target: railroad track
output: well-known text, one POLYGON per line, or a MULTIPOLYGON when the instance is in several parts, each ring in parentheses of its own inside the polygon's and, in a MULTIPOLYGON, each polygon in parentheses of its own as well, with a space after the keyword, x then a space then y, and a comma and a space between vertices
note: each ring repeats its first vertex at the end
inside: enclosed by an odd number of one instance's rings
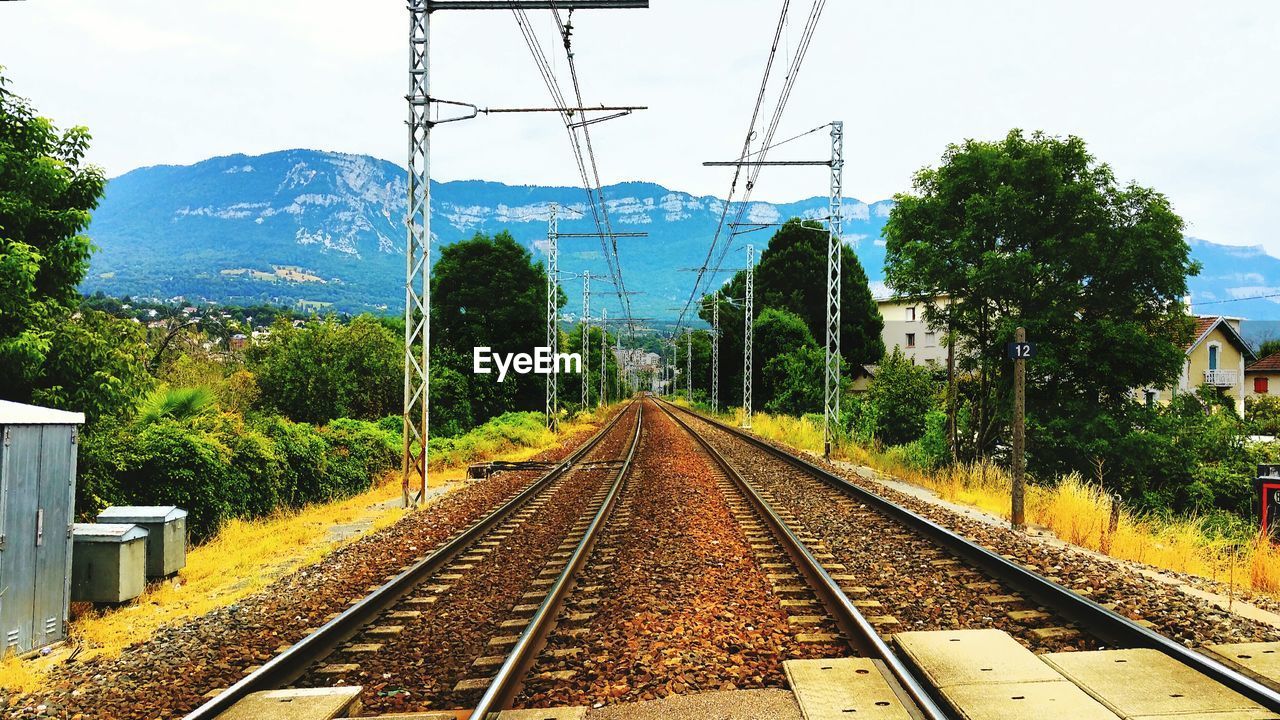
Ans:
MULTIPOLYGON (((433 606, 445 607, 456 583, 472 599, 483 597, 493 604, 510 595, 511 586, 475 585, 481 573, 471 573, 483 556, 511 548, 510 558, 523 553, 545 551, 542 557, 555 561, 556 545, 582 533, 569 523, 548 522, 539 513, 553 511, 553 504, 580 508, 609 502, 625 473, 627 463, 618 461, 619 452, 628 457, 640 429, 641 406, 633 402, 554 468, 492 512, 476 520, 430 554, 373 589, 359 601, 184 717, 188 720, 212 720, 252 693, 294 686, 350 684, 348 675, 359 672, 359 665, 374 661, 388 645, 392 656, 404 646, 396 641, 413 635, 405 630, 428 624, 433 606), (353 655, 364 658, 353 663, 353 655)), ((370 705, 394 707, 421 701, 413 695, 419 677, 393 687, 388 683, 371 697, 370 705)), ((456 663, 468 649, 447 643, 438 650, 456 663)), ((442 694, 479 694, 472 684, 452 684, 442 694)), ((461 638, 473 645, 477 634, 485 631, 472 626, 461 638)), ((446 643, 459 640, 459 635, 444 635, 446 643)), ((537 578, 528 578, 530 587, 542 585, 537 578)), ((511 569, 511 561, 500 565, 511 569)))
MULTIPOLYGON (((839 573, 822 543, 807 544, 716 451, 667 410, 650 421, 641 444, 643 458, 635 464, 620 505, 589 564, 567 612, 535 662, 525 659, 519 665, 532 669, 515 707, 554 707, 644 700, 665 694, 731 688, 784 686, 783 661, 790 659, 853 656, 869 658, 886 678, 885 691, 922 710, 922 718, 946 717, 889 650, 827 568, 839 573)), ((498 706, 482 706, 470 716, 481 717, 498 706)))
POLYGON ((811 462, 776 447, 738 429, 679 406, 659 401, 663 408, 680 416, 709 446, 717 448, 746 480, 759 485, 762 496, 782 508, 795 508, 795 526, 830 544, 837 559, 859 567, 847 580, 873 585, 873 592, 858 593, 892 606, 895 615, 938 609, 940 596, 955 615, 927 617, 907 624, 897 617, 880 618, 879 631, 886 634, 904 631, 998 626, 1035 650, 1090 649, 1103 646, 1155 650, 1272 711, 1280 712, 1280 693, 1246 675, 1126 617, 903 506, 890 501, 811 462), (908 582, 909 575, 932 573, 937 582, 926 586, 908 582))
MULTIPOLYGON (((909 510, 772 445, 679 406, 644 398, 620 412, 586 444, 515 498, 188 717, 211 718, 254 690, 360 684, 365 714, 448 709, 463 717, 493 720, 505 709, 609 705, 710 690, 786 687, 793 679, 791 661, 815 663, 824 671, 871 674, 871 691, 845 698, 839 717, 855 712, 877 716, 884 705, 899 708, 892 717, 956 718, 958 705, 902 637, 943 634, 911 631, 998 627, 1036 651, 1112 647, 1153 649, 1270 710, 1280 710, 1280 694, 1245 675, 1135 623, 909 510)), ((1010 639, 1040 673, 1048 666, 1010 639)), ((945 646, 969 637, 944 636, 945 646)))

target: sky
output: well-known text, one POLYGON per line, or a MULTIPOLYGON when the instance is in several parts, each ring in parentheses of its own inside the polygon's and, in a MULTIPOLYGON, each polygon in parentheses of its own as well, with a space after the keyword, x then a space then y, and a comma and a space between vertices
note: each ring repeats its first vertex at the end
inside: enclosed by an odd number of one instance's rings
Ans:
MULTIPOLYGON (((1014 127, 1081 136, 1123 181, 1133 180, 1168 194, 1194 236, 1232 245, 1259 245, 1280 256, 1271 208, 1280 191, 1280 3, 1268 0, 1209 3, 1198 1, 833 0, 828 2, 779 129, 780 139, 839 118, 845 122, 845 196, 872 202, 909 189, 914 171, 937 162, 948 144, 968 138, 997 139, 1014 127)), ((89 158, 114 176, 147 164, 190 164, 212 156, 300 147, 368 154, 404 164, 409 22, 403 1, 231 0, 209 2, 27 0, 0 3, 0 60, 12 89, 61 125, 86 124, 95 138, 89 158)), ((701 167, 701 161, 732 159, 745 134, 782 0, 653 0, 648 10, 579 11, 573 15, 575 55, 586 103, 645 105, 650 109, 592 127, 602 181, 645 180, 697 194, 726 195, 731 170, 701 167)), ((510 11, 438 12, 432 15, 432 96, 487 106, 546 106, 549 99, 510 11)), ((436 179, 485 179, 517 184, 578 184, 565 132, 554 115, 492 115, 439 126, 433 136, 432 173, 436 179)), ((789 201, 827 193, 823 169, 766 168, 754 192, 758 200, 789 201)), ((819 132, 776 150, 773 159, 823 159, 830 153, 827 137, 819 132)), ((531 13, 543 45, 566 84, 566 64, 549 11, 531 13)), ((795 0, 779 52, 781 67, 793 53, 811 0, 795 0)), ((776 83, 765 100, 768 113, 776 100, 776 83)))

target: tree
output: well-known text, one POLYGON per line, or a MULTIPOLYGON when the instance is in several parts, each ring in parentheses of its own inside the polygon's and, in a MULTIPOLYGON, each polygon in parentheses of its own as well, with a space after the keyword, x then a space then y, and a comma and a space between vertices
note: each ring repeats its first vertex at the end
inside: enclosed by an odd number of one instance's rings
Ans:
POLYGON ((330 317, 295 328, 288 320, 277 320, 267 341, 250 347, 246 358, 258 377, 261 404, 296 421, 320 424, 336 418, 377 419, 401 411, 403 379, 402 341, 371 315, 361 315, 345 325, 330 317))
MULTIPOLYGON (((90 137, 86 128, 77 126, 60 132, 49 119, 39 117, 28 101, 11 93, 0 67, 0 377, 5 377, 0 397, 23 402, 32 401, 35 388, 48 385, 45 366, 59 328, 79 304, 77 287, 87 271, 92 244, 83 233, 106 185, 101 169, 83 163, 90 137)), ((62 388, 72 395, 76 389, 62 388)))
MULTIPOLYGON (((792 219, 779 228, 761 255, 755 278, 755 310, 758 318, 769 308, 785 311, 802 319, 815 343, 824 344, 826 335, 826 231, 818 222, 792 219)), ((844 367, 877 362, 884 352, 882 336, 883 321, 871 294, 865 272, 852 249, 845 245, 842 252, 841 297, 841 351, 844 367)), ((739 271, 715 293, 703 296, 698 316, 711 323, 713 302, 720 302, 721 338, 721 402, 726 405, 737 405, 742 403, 742 359, 744 335, 743 300, 745 289, 746 271, 739 271)), ((763 387, 766 360, 777 355, 760 356, 760 343, 769 341, 757 329, 753 368, 753 388, 763 387)))
POLYGON ((90 428, 107 419, 131 415, 139 399, 154 386, 154 380, 146 370, 145 359, 149 353, 144 331, 139 324, 114 318, 102 312, 86 309, 66 318, 49 331, 50 345, 36 377, 26 385, 26 394, 20 399, 47 406, 85 413, 90 428))
POLYGON ((1256 355, 1259 359, 1267 357, 1280 351, 1280 338, 1269 338, 1264 340, 1259 344, 1256 355))
POLYGON ((1180 301, 1187 291, 1186 276, 1199 270, 1182 235, 1183 223, 1161 193, 1133 184, 1119 186, 1109 166, 1096 161, 1079 137, 1059 138, 1013 130, 1001 142, 969 141, 948 148, 938 168, 925 168, 915 175, 912 193, 899 194, 886 227, 886 282, 899 293, 926 303, 926 320, 959 334, 960 369, 977 375, 974 422, 968 437, 978 455, 989 453, 1009 408, 1012 367, 1003 355, 1017 325, 1025 327, 1039 354, 1027 367, 1028 447, 1032 465, 1044 472, 1079 471, 1091 476, 1102 465, 1116 484, 1139 470, 1126 466, 1124 448, 1140 430, 1134 389, 1171 386, 1177 377, 1190 324, 1180 301), (941 294, 955 301, 937 308, 927 301, 941 294))
POLYGON ((926 417, 935 404, 935 385, 933 375, 929 369, 914 365, 896 345, 879 366, 868 390, 868 401, 874 410, 876 439, 887 445, 897 445, 909 443, 922 437, 926 429, 926 417))
POLYGON ((795 415, 822 411, 825 374, 825 350, 814 345, 798 347, 773 357, 764 363, 762 387, 768 388, 768 399, 763 402, 765 409, 771 412, 795 415))
MULTIPOLYGON (((820 223, 793 218, 779 228, 761 255, 756 274, 756 301, 759 306, 787 310, 803 318, 815 341, 826 343, 826 306, 827 232, 820 223)), ((846 364, 859 365, 878 362, 884 352, 882 336, 883 322, 871 293, 866 275, 854 251, 847 245, 843 245, 841 255, 841 325, 840 352, 846 364)))
POLYGON ((756 401, 763 407, 770 409, 771 402, 785 392, 791 397, 782 404, 792 408, 803 406, 805 412, 821 409, 822 390, 824 379, 824 360, 817 363, 818 373, 810 370, 799 374, 797 362, 810 357, 812 353, 796 353, 819 348, 803 319, 790 311, 766 307, 755 320, 754 327, 755 346, 753 354, 759 380, 756 401), (810 377, 816 377, 815 392, 817 406, 813 407, 791 386, 810 377), (770 371, 770 363, 785 355, 792 355, 788 361, 780 363, 770 371))
POLYGON ((544 404, 544 380, 542 376, 509 374, 500 384, 496 375, 472 375, 471 361, 474 347, 490 347, 494 353, 531 353, 535 347, 545 344, 546 276, 541 263, 534 263, 531 254, 506 231, 492 236, 478 233, 473 237, 444 247, 432 270, 432 341, 434 346, 452 351, 450 358, 465 358, 465 366, 451 367, 458 373, 470 376, 473 420, 478 423, 511 410, 541 410, 544 404))

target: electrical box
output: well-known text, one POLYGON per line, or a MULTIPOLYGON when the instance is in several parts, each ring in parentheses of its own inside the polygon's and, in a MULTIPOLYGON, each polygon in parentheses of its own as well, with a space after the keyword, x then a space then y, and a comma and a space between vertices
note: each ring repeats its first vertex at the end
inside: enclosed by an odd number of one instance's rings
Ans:
POLYGON ((122 603, 138 597, 146 587, 147 542, 148 530, 135 524, 104 524, 76 523, 73 527, 74 549, 72 573, 72 600, 99 603, 122 603))
POLYGON ((178 572, 185 564, 186 540, 186 511, 175 506, 112 506, 97 515, 98 523, 135 524, 148 530, 146 574, 148 578, 163 578, 178 572))
POLYGON ((1277 530, 1280 530, 1280 464, 1258 464, 1257 469, 1257 475, 1254 483, 1255 495, 1260 502, 1259 513, 1263 533, 1274 536, 1277 530))
POLYGON ((73 515, 79 426, 85 421, 82 414, 0 400, 0 634, 0 654, 14 653, 23 654, 63 640, 69 607, 72 552, 70 532, 73 515))

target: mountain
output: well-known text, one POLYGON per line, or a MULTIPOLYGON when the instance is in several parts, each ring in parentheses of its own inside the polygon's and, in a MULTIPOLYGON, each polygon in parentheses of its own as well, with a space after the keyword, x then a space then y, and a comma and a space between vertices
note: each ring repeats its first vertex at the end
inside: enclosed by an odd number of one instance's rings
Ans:
MULTIPOLYGON (((191 165, 143 167, 111 180, 88 231, 98 248, 82 290, 153 298, 185 297, 189 301, 268 302, 312 308, 400 312, 403 304, 406 172, 395 164, 370 157, 299 149, 254 156, 236 155, 214 158, 191 165)), ((672 319, 689 296, 694 273, 677 271, 702 265, 723 208, 723 200, 670 190, 654 183, 626 182, 603 189, 615 232, 647 232, 649 237, 617 239, 624 277, 636 317, 672 319)), ((435 248, 481 232, 507 230, 542 259, 550 205, 561 205, 560 232, 594 232, 582 188, 515 186, 483 181, 432 182, 432 226, 435 248)), ((1205 268, 1191 283, 1194 299, 1204 302, 1280 292, 1280 261, 1258 248, 1230 247, 1192 238, 1192 251, 1205 268)), ((845 238, 853 244, 877 292, 882 292, 884 249, 880 234, 893 203, 845 199, 845 238)), ((597 238, 562 238, 560 246, 562 272, 607 275, 608 268, 597 238)), ((752 202, 744 221, 771 224, 791 217, 820 218, 828 214, 825 195, 790 203, 752 202)), ((1280 319, 1280 306, 1269 300, 1250 300, 1197 307, 1206 312, 1280 319)), ((766 245, 770 229, 736 236, 722 267, 730 271, 745 264, 745 244, 766 245)), ((581 282, 575 278, 564 279, 569 314, 581 311, 581 282)), ((616 298, 603 306, 616 310, 616 298)))

